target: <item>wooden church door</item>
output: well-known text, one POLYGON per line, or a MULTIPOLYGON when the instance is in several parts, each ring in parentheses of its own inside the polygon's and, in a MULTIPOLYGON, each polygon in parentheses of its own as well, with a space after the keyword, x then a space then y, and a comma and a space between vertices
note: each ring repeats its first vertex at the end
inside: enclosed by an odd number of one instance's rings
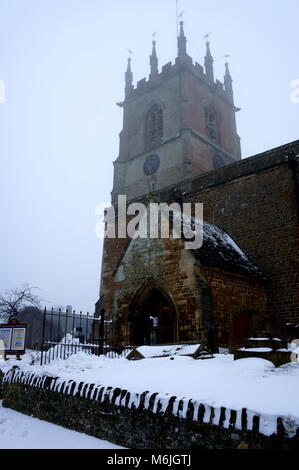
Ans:
POLYGON ((162 293, 158 291, 158 295, 155 302, 152 303, 153 307, 149 313, 149 330, 150 344, 165 344, 174 342, 174 327, 173 312, 172 307, 162 293))

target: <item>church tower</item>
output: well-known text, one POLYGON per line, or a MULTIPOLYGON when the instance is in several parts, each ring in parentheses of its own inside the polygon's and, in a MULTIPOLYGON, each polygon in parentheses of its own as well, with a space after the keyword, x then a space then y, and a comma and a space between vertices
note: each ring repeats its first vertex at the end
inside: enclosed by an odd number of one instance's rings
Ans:
POLYGON ((112 204, 116 203, 118 194, 125 194, 129 201, 142 196, 149 192, 149 179, 152 188, 158 190, 189 179, 205 172, 211 171, 241 159, 240 139, 237 133, 235 114, 237 110, 234 104, 232 82, 228 66, 225 66, 224 84, 214 79, 213 60, 209 42, 206 43, 206 52, 204 68, 187 54, 187 41, 181 21, 177 45, 177 57, 174 64, 168 62, 159 73, 156 42, 153 41, 150 59, 150 73, 148 81, 145 78, 137 82, 137 86, 133 87, 133 77, 130 57, 125 75, 125 99, 120 105, 123 109, 123 128, 120 134, 119 156, 114 163, 114 181, 112 193, 112 204))
MULTIPOLYGON (((157 44, 153 40, 149 78, 140 80, 134 87, 131 58, 129 58, 125 75, 125 99, 120 105, 123 110, 123 128, 120 134, 119 156, 114 163, 114 183, 112 193, 112 206, 105 213, 105 233, 102 262, 100 298, 96 305, 96 315, 101 314, 102 325, 97 336, 110 345, 129 347, 142 345, 194 343, 204 345, 216 353, 219 346, 233 350, 244 345, 246 338, 256 334, 270 317, 286 319, 290 311, 295 319, 295 284, 296 276, 293 249, 297 218, 295 166, 297 142, 249 159, 241 160, 240 141, 236 129, 236 108, 234 104, 232 78, 226 62, 223 83, 215 79, 211 49, 207 40, 204 66, 194 62, 187 52, 187 41, 182 21, 179 28, 176 63, 168 63, 160 69, 157 44), (153 201, 168 205, 167 221, 171 230, 168 237, 148 231, 144 236, 137 236, 141 224, 135 218, 142 202, 145 206, 153 201), (193 205, 199 203, 204 205, 203 242, 200 248, 187 247, 183 236, 174 236, 193 220, 180 210, 182 202, 193 205), (271 229, 282 197, 281 186, 286 188, 283 194, 284 210, 280 215, 286 223, 271 229), (283 259, 273 256, 273 246, 280 246, 283 242, 283 259), (285 294, 285 280, 292 273, 294 282, 285 294), (264 197, 256 199, 262 186, 264 197), (128 233, 129 223, 136 231, 128 233), (285 303, 286 307, 282 317, 281 306, 285 303), (118 201, 118 195, 127 196, 118 201), (169 205, 177 202, 176 208, 169 205)), ((156 225, 162 227, 162 214, 156 225)))

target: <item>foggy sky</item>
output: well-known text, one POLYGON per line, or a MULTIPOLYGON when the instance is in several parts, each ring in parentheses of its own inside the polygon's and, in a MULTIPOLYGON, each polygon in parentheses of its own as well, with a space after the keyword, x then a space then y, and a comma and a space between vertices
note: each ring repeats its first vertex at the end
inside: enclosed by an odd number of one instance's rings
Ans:
MULTIPOLYGON (((1 224, 0 239, 0 292, 28 282, 41 288, 40 295, 49 301, 48 306, 70 304, 78 310, 93 311, 99 288, 102 244, 95 234, 97 204, 110 201, 114 161, 118 155, 119 135, 122 125, 122 110, 115 104, 124 99, 124 76, 129 48, 133 51, 132 64, 134 83, 149 75, 149 60, 153 32, 158 31, 156 36, 159 67, 176 58, 176 21, 175 0, 0 0, 0 80, 5 80, 6 102, 0 105, 0 183, 1 224)), ((274 1, 270 0, 216 0, 210 2, 195 0, 180 0, 179 11, 184 11, 184 27, 187 38, 187 52, 202 65, 205 51, 204 34, 212 32, 210 39, 216 78, 223 82, 225 54, 230 54, 230 69, 233 80, 235 104, 243 109, 237 115, 237 125, 244 158, 298 139, 299 105, 291 102, 291 82, 299 77, 298 49, 299 0, 274 1)))

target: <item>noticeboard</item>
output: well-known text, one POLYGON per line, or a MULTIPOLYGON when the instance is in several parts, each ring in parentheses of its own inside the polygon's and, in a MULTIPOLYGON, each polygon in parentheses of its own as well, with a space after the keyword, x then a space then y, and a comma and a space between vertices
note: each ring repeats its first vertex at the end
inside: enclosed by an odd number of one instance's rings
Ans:
POLYGON ((5 355, 21 355, 25 354, 26 347, 27 333, 27 323, 20 323, 18 319, 13 318, 6 324, 0 324, 0 339, 4 347, 4 351, 5 355))

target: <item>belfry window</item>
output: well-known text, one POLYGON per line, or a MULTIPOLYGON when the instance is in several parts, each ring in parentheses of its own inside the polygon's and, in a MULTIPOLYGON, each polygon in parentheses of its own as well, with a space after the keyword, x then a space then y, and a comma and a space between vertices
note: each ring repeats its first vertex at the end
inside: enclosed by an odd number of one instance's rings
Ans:
POLYGON ((147 116, 146 129, 146 136, 147 144, 151 146, 160 143, 163 137, 164 130, 163 127, 163 111, 162 107, 158 105, 154 105, 150 110, 147 116))
POLYGON ((217 118, 215 113, 213 109, 209 108, 206 108, 205 112, 206 128, 206 134, 209 139, 214 142, 217 143, 219 142, 219 133, 218 129, 217 118))

